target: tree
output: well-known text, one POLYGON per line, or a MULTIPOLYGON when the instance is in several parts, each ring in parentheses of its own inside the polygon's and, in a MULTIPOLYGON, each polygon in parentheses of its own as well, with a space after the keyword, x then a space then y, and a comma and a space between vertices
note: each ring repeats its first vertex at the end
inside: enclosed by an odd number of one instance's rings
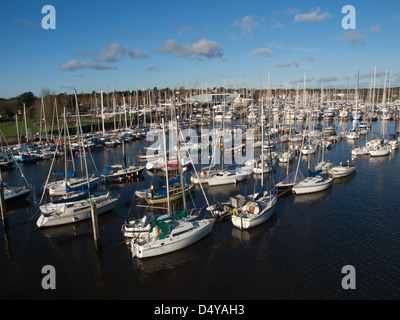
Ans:
POLYGON ((30 92, 25 92, 16 97, 17 100, 22 104, 24 104, 25 102, 26 107, 32 106, 35 100, 35 97, 33 93, 29 91, 30 92))

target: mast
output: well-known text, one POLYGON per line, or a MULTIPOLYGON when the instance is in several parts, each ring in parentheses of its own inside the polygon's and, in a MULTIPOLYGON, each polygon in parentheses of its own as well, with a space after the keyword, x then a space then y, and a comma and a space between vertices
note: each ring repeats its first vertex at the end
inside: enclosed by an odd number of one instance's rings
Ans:
POLYGON ((105 131, 104 116, 104 110, 103 95, 103 91, 101 91, 101 114, 102 122, 103 136, 105 136, 105 131))
POLYGON ((264 116, 263 107, 263 97, 261 97, 261 137, 262 141, 261 148, 261 191, 263 196, 264 186, 263 184, 264 162, 264 151, 263 153, 264 147, 264 143, 263 145, 264 139, 264 123, 263 114, 264 116))
POLYGON ((23 104, 24 117, 25 127, 26 138, 26 142, 28 142, 28 133, 27 126, 26 115, 26 111, 25 104, 23 104))
MULTIPOLYGON (((177 120, 177 129, 176 127, 177 133, 177 139, 178 159, 178 166, 180 174, 180 182, 181 184, 183 201, 184 209, 187 210, 187 206, 185 192, 185 187, 183 173, 181 164, 180 153, 180 134, 179 136, 180 128, 180 117, 178 116, 176 116, 177 120)), ((175 101, 174 103, 174 110, 175 108, 175 101)), ((168 172, 167 170, 167 174, 168 176, 168 172)))
POLYGON ((18 142, 19 148, 21 145, 19 133, 18 124, 18 116, 16 113, 15 117, 16 121, 16 130, 18 142))
POLYGON ((164 118, 162 118, 163 137, 164 147, 164 155, 166 170, 166 178, 167 196, 167 203, 168 207, 167 208, 167 212, 168 216, 171 215, 170 204, 169 194, 168 171, 167 158, 166 151, 167 153, 166 142, 166 138, 165 133, 166 129, 165 127, 164 118))

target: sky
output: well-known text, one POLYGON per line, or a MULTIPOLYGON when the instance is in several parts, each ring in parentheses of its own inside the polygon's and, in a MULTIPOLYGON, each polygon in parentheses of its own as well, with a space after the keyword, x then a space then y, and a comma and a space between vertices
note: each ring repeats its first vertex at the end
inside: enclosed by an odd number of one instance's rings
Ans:
POLYGON ((154 88, 199 88, 221 86, 229 88, 267 88, 269 72, 271 88, 290 88, 303 87, 305 76, 307 88, 350 88, 371 86, 371 76, 376 68, 376 88, 383 88, 386 73, 386 86, 400 86, 400 1, 343 0, 261 1, 208 0, 198 1, 135 1, 49 0, 45 2, 34 0, 1 1, 0 8, 0 98, 11 98, 29 90, 39 97, 45 88, 54 93, 90 92, 132 90, 154 88), (50 4, 55 10, 55 29, 43 29, 42 22, 49 25, 49 11, 41 9, 50 4), (347 20, 349 11, 341 12, 346 4, 355 8, 355 19, 347 20), (347 24, 355 20, 355 29, 343 29, 343 18, 347 24))

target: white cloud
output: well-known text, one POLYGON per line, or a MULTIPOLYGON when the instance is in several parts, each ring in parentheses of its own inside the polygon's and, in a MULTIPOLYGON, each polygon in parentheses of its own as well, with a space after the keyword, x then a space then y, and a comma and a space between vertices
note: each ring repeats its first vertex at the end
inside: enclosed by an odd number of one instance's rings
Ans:
POLYGON ((308 56, 304 59, 307 61, 311 61, 310 62, 316 61, 315 60, 313 56, 308 56))
POLYGON ((123 47, 117 43, 113 43, 105 47, 100 51, 99 52, 95 51, 93 53, 97 56, 98 60, 102 61, 103 62, 115 62, 121 59, 123 56, 125 52, 126 48, 123 47))
POLYGON ((61 69, 67 71, 74 71, 80 69, 84 69, 86 68, 96 70, 103 70, 116 69, 116 67, 112 65, 106 65, 100 64, 93 62, 90 60, 82 61, 72 60, 68 62, 62 65, 61 64, 61 69))
POLYGON ((250 15, 248 15, 241 19, 241 21, 235 20, 234 22, 234 26, 238 27, 243 30, 242 35, 246 36, 250 36, 258 25, 258 23, 254 21, 253 17, 250 15))
POLYGON ((291 61, 293 62, 287 62, 280 64, 276 64, 275 67, 278 68, 282 68, 291 67, 298 68, 299 66, 299 64, 295 61, 291 61))
POLYGON ((225 60, 222 49, 222 45, 214 41, 205 39, 206 38, 201 38, 196 40, 197 41, 190 45, 183 45, 178 43, 174 40, 168 40, 161 46, 156 50, 159 52, 165 54, 172 54, 176 57, 188 57, 193 60, 201 61, 205 58, 210 59, 214 58, 218 58, 221 60, 225 60))
POLYGON ((159 67, 157 66, 152 65, 152 66, 147 67, 146 70, 148 72, 159 72, 159 67))
POLYGON ((334 39, 339 42, 348 41, 353 45, 354 45, 358 43, 364 43, 366 37, 363 31, 361 30, 357 30, 359 31, 350 31, 345 33, 341 36, 339 37, 335 37, 334 39))
POLYGON ((327 11, 323 13, 320 14, 321 10, 318 6, 316 9, 310 9, 312 10, 308 13, 299 13, 295 15, 295 19, 294 22, 308 22, 321 21, 323 20, 331 17, 330 13, 327 11))
POLYGON ((128 52, 129 57, 134 59, 139 58, 148 58, 148 54, 145 53, 140 51, 141 50, 134 49, 129 51, 128 52))
POLYGON ((265 57, 273 55, 273 50, 272 50, 268 48, 259 48, 261 49, 257 49, 253 51, 248 54, 249 56, 253 56, 258 55, 265 56, 265 57))

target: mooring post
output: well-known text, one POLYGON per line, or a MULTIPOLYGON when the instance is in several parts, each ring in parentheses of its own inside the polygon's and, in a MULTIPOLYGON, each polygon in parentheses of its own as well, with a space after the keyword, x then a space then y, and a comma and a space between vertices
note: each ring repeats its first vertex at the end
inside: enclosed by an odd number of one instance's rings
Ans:
POLYGON ((4 195, 4 188, 3 183, 0 179, 0 200, 1 214, 2 224, 4 229, 8 229, 8 218, 6 213, 6 209, 4 195))
POLYGON ((123 159, 124 165, 126 168, 126 154, 125 145, 125 141, 126 140, 122 139, 122 149, 123 159))
POLYGON ((91 218, 92 222, 93 234, 95 245, 97 250, 100 250, 101 247, 100 242, 100 237, 98 223, 97 208, 95 203, 92 203, 91 206, 91 218))
POLYGON ((1 169, 0 170, 0 205, 2 224, 4 229, 8 229, 8 218, 6 212, 6 208, 4 194, 4 185, 2 180, 2 176, 1 169))

